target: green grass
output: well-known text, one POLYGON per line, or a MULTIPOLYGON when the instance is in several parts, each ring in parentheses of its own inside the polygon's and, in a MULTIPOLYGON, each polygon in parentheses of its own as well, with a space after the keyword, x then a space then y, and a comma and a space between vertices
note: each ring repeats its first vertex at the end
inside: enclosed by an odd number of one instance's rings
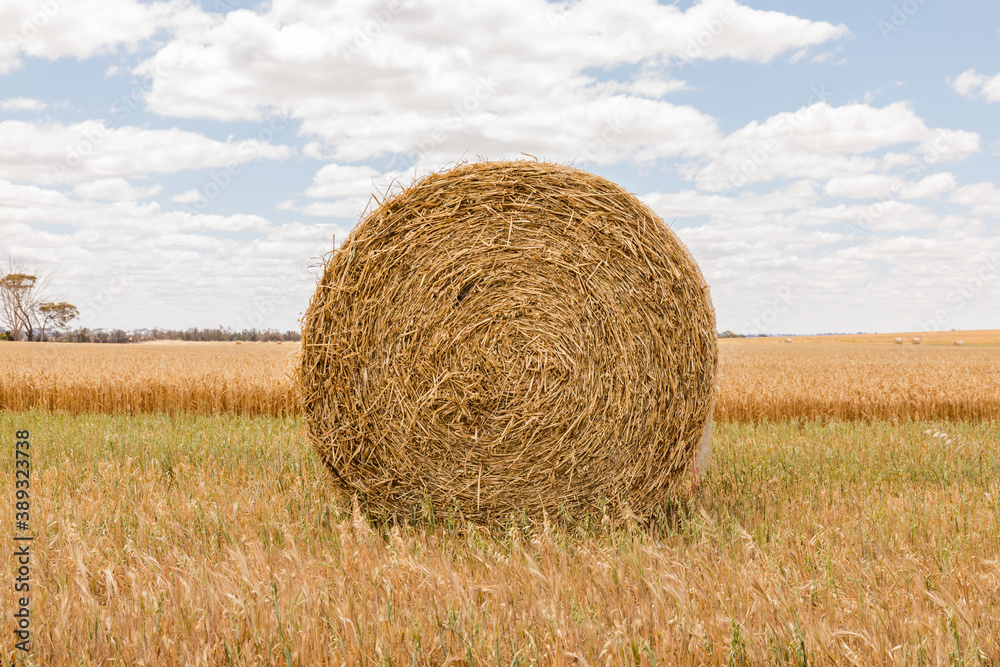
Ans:
MULTIPOLYGON (((1000 428, 990 423, 795 422, 716 425, 713 466, 696 487, 648 527, 610 517, 579 523, 552 516, 548 526, 470 526, 459 520, 374 527, 332 489, 327 473, 307 446, 298 420, 273 418, 68 415, 40 412, 0 412, 0 440, 12 450, 15 429, 31 429, 33 462, 33 622, 35 650, 28 664, 443 664, 577 664, 661 664, 998 664, 1000 650, 1000 428)), ((3 609, 13 608, 13 560, 0 577, 3 609)), ((9 612, 0 626, 4 659, 15 659, 9 612)), ((13 516, 12 482, 7 481, 0 505, 3 516, 13 516)))

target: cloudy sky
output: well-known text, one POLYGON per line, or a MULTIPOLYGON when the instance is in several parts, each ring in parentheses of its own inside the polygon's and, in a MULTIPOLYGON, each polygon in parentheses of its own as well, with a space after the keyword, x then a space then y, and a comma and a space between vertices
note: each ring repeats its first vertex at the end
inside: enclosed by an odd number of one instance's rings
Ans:
POLYGON ((815 3, 769 0, 652 1, 434 0, 275 0, 269 3, 238 0, 4 0, 0 7, 0 201, 0 254, 39 264, 52 273, 51 295, 79 305, 84 326, 113 328, 210 326, 295 328, 316 280, 309 268, 353 227, 373 192, 464 160, 516 158, 524 153, 594 171, 623 185, 649 204, 686 242, 711 284, 721 329, 752 333, 1000 328, 1000 4, 992 1, 872 0, 815 3))

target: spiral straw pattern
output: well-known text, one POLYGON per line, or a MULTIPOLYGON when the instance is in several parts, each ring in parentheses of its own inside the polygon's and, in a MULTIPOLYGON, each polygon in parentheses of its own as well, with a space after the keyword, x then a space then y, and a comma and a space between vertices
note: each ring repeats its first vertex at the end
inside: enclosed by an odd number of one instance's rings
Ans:
POLYGON ((426 177, 390 197, 365 216, 338 250, 330 256, 304 319, 302 356, 298 380, 310 440, 338 484, 377 514, 408 513, 423 505, 441 515, 456 511, 474 520, 491 520, 517 513, 587 512, 602 498, 643 516, 669 497, 677 480, 696 454, 714 397, 717 350, 714 312, 707 285, 685 246, 650 209, 620 187, 591 173, 551 163, 509 161, 466 164, 426 177))

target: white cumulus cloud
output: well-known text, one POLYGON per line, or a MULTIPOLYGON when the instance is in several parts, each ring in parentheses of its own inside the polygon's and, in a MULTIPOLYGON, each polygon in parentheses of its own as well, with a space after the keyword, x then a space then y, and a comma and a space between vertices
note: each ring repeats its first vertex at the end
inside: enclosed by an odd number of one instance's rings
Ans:
POLYGON ((189 204, 196 203, 203 201, 204 197, 197 188, 193 188, 173 196, 169 200, 173 202, 189 204))
POLYGON ((981 182, 964 186, 960 188, 950 196, 950 201, 968 206, 974 214, 1000 218, 1000 188, 990 182, 981 182))
POLYGON ((221 142, 210 139, 201 134, 178 129, 150 130, 131 126, 109 127, 102 121, 91 120, 73 124, 0 121, 0 178, 41 184, 68 183, 115 178, 124 178, 244 163, 260 159, 285 159, 293 153, 288 146, 271 144, 254 139, 221 142))
POLYGON ((924 166, 944 161, 964 159, 980 150, 979 133, 956 129, 928 127, 907 102, 896 102, 880 108, 858 103, 837 106, 821 101, 792 112, 781 112, 761 122, 754 121, 725 137, 704 161, 693 163, 685 173, 703 189, 717 191, 784 178, 824 180, 856 178, 872 174, 882 162, 871 154, 887 147, 911 145, 908 161, 920 161, 924 166))
POLYGON ((0 5, 0 26, 4 27, 4 38, 0 40, 0 75, 20 67, 24 56, 54 59, 64 57, 87 58, 121 47, 133 49, 142 42, 152 37, 160 27, 169 25, 187 5, 179 0, 165 2, 142 2, 135 0, 4 0, 0 5))
POLYGON ((80 183, 74 187, 73 194, 82 199, 93 199, 107 201, 134 201, 158 195, 162 190, 162 185, 158 184, 149 186, 136 186, 130 183, 125 178, 115 177, 80 183))
POLYGON ((972 99, 982 96, 989 102, 1000 102, 1000 73, 992 76, 977 73, 975 69, 968 69, 950 81, 953 89, 959 94, 972 99))
POLYGON ((47 108, 47 104, 43 101, 31 98, 16 97, 0 100, 0 109, 5 110, 32 111, 40 111, 47 108))
POLYGON ((315 138, 305 154, 346 163, 400 153, 416 161, 447 162, 463 155, 516 156, 523 152, 560 161, 588 160, 604 164, 623 159, 641 162, 662 157, 697 154, 718 138, 715 120, 694 109, 660 99, 685 85, 662 72, 671 63, 692 59, 769 61, 780 55, 848 36, 847 27, 748 7, 731 0, 704 0, 685 10, 652 0, 618 3, 590 0, 559 6, 539 0, 514 0, 508 3, 374 1, 329 4, 276 0, 262 13, 240 10, 185 26, 165 46, 134 70, 153 81, 146 102, 152 110, 165 115, 222 120, 257 119, 279 110, 300 121, 302 134, 315 138), (638 73, 613 82, 599 81, 589 70, 617 66, 635 67, 638 73))

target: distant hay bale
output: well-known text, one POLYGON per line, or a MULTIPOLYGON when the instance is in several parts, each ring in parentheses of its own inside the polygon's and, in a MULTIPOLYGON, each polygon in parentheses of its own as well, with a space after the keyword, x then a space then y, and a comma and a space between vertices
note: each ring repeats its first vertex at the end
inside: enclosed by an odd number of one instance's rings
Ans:
POLYGON ((787 343, 792 343, 792 339, 790 338, 785 338, 784 342, 787 343))
POLYGON ((242 345, 242 342, 240 341, 236 341, 235 345, 242 345))
POLYGON ((603 498, 642 516, 670 497, 698 451, 706 452, 703 438, 713 403, 717 357, 715 318, 708 287, 685 246, 651 210, 618 185, 586 172, 556 164, 518 161, 466 164, 425 178, 389 198, 367 215, 328 261, 304 319, 299 384, 309 439, 342 490, 359 497, 374 514, 406 513, 431 507, 439 516, 456 509, 474 520, 502 518, 514 513, 588 512, 603 498))
POLYGON ((899 345, 903 344, 903 338, 899 337, 896 337, 894 340, 895 344, 897 344, 899 345))
POLYGON ((964 346, 964 341, 960 340, 956 340, 954 343, 955 346, 964 346))
POLYGON ((912 340, 912 344, 917 345, 918 345, 921 343, 921 339, 918 337, 914 337, 912 340))

